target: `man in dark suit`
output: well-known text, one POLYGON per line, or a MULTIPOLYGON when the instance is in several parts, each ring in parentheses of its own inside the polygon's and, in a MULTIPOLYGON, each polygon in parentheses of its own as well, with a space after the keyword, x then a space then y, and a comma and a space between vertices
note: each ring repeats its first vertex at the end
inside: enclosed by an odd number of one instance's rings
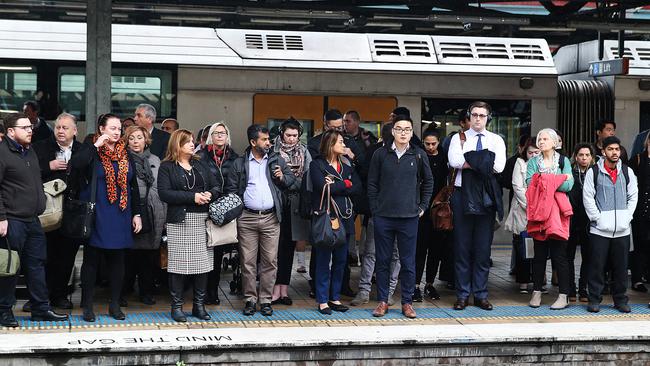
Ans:
POLYGON ((32 142, 35 143, 39 141, 46 140, 52 137, 53 133, 45 120, 39 116, 40 108, 38 102, 29 100, 25 102, 23 106, 23 112, 29 119, 32 124, 33 128, 32 142))
POLYGON ((137 106, 134 118, 137 125, 148 130, 152 138, 152 143, 149 149, 153 154, 157 156, 162 160, 165 158, 168 142, 170 137, 170 134, 154 127, 154 123, 156 119, 156 110, 152 105, 143 103, 137 106))
MULTIPOLYGON (((34 150, 37 154, 41 171, 42 182, 47 182, 57 179, 63 180, 68 187, 63 194, 67 195, 78 189, 76 176, 68 167, 68 162, 82 145, 75 139, 77 132, 76 117, 68 113, 62 113, 56 119, 53 137, 34 144, 34 150)), ((76 255, 81 243, 65 237, 59 229, 46 233, 47 247, 46 277, 51 306, 63 309, 72 309, 73 305, 68 298, 69 291, 68 284, 74 265, 76 255)))

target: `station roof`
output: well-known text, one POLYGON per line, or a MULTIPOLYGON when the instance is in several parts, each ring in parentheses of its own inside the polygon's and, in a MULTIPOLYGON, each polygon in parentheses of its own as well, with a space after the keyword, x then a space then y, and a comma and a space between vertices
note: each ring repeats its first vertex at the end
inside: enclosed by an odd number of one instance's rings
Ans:
MULTIPOLYGON (((618 30, 626 30, 626 39, 650 40, 650 1, 627 0, 623 1, 514 1, 504 0, 482 1, 450 0, 408 1, 370 0, 251 0, 247 1, 209 0, 159 0, 153 1, 131 0, 113 0, 112 5, 112 20, 114 24, 174 25, 237 29, 255 29, 339 32, 426 34, 433 35, 545 38, 553 50, 561 46, 596 39, 600 30, 604 38, 614 39, 618 30), (623 9, 625 13, 623 20, 619 15, 623 9)), ((39 20, 85 22, 87 0, 0 0, 0 19, 39 20)))

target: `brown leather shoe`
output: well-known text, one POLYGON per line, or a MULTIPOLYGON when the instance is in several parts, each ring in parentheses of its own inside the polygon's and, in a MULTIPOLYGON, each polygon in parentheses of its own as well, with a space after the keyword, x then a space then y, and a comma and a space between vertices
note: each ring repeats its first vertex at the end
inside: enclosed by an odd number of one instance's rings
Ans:
POLYGON ((482 299, 475 299, 474 301, 474 305, 484 310, 489 310, 487 311, 493 310, 493 306, 492 305, 488 300, 489 299, 486 298, 482 299))
POLYGON ((416 318, 416 313, 412 305, 413 304, 403 304, 402 307, 402 314, 408 318, 412 319, 416 318))
POLYGON ((389 305, 385 302, 379 302, 379 303, 374 311, 372 315, 375 317, 382 317, 385 315, 388 310, 389 305))
POLYGON ((457 298, 457 300, 454 304, 453 309, 456 310, 464 310, 468 305, 468 301, 467 299, 457 298))

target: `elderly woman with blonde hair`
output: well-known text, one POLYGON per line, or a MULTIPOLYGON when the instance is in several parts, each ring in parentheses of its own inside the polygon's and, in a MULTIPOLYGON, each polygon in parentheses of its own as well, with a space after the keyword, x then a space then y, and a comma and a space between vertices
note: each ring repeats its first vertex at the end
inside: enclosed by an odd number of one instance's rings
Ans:
MULTIPOLYGON (((217 186, 224 192, 225 181, 232 167, 233 161, 240 156, 234 150, 231 145, 230 130, 224 121, 220 121, 210 126, 206 143, 206 148, 202 149, 198 154, 202 162, 207 165, 211 174, 216 178, 217 186)), ((211 305, 220 305, 219 292, 220 272, 223 255, 226 248, 225 246, 218 246, 214 248, 214 269, 208 274, 208 283, 206 304, 211 305)))

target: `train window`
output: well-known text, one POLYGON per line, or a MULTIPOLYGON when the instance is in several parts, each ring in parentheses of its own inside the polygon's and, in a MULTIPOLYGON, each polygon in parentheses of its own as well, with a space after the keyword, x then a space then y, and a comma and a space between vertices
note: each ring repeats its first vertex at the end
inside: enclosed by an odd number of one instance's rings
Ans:
POLYGON ((23 103, 28 100, 35 99, 38 91, 37 86, 37 72, 36 67, 30 66, 22 66, 0 65, 0 115, 22 111, 23 103))
MULTIPOLYGON (((173 117, 173 109, 172 100, 174 96, 172 92, 172 72, 168 70, 114 69, 111 79, 111 111, 121 117, 132 116, 137 105, 143 103, 151 104, 156 108, 159 119, 173 117)), ((81 116, 81 120, 85 118, 85 77, 83 68, 64 67, 59 69, 59 97, 61 108, 65 111, 81 116)))
MULTIPOLYGON (((507 152, 508 156, 512 156, 516 151, 517 146, 520 136, 525 135, 530 135, 531 131, 531 104, 530 100, 494 100, 486 99, 485 101, 493 108, 493 119, 488 125, 487 129, 492 132, 496 133, 503 137, 506 144, 507 152)), ((436 123, 444 136, 448 135, 459 130, 457 122, 459 113, 473 102, 476 99, 454 99, 422 98, 422 120, 425 121, 436 123)), ((422 127, 424 130, 428 125, 422 127)))

